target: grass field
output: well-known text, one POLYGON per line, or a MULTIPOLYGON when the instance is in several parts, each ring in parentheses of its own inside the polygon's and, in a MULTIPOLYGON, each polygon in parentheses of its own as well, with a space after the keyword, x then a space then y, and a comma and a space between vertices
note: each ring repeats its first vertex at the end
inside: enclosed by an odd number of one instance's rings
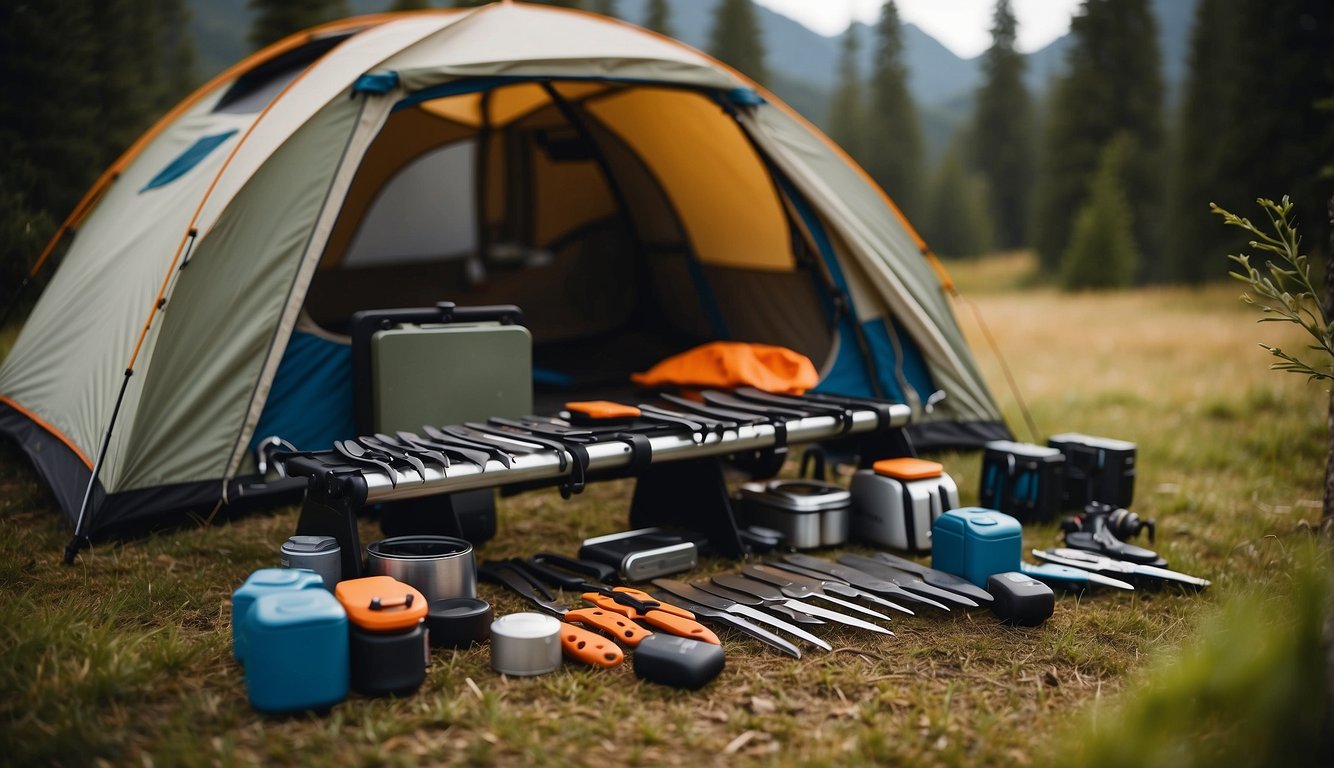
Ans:
MULTIPOLYGON (((486 648, 435 653, 424 688, 402 699, 351 698, 324 716, 261 717, 248 708, 242 671, 230 658, 229 594, 252 569, 276 564, 278 545, 294 530, 294 509, 206 528, 188 527, 124 542, 100 542, 72 568, 59 564, 68 531, 17 449, 0 447, 0 764, 488 763, 697 765, 732 763, 1011 765, 1062 763, 1202 765, 1222 757, 1232 764, 1322 763, 1324 667, 1318 631, 1329 603, 1327 552, 1314 552, 1312 529, 1319 522, 1327 393, 1295 376, 1271 372, 1258 340, 1298 349, 1301 340, 1286 325, 1258 325, 1233 286, 1072 295, 1024 287, 1031 262, 1012 256, 952 267, 965 293, 985 318, 1043 434, 1076 430, 1139 442, 1135 511, 1159 522, 1158 548, 1178 569, 1214 579, 1214 587, 1200 595, 1171 590, 1060 596, 1053 619, 1036 629, 1003 628, 987 611, 896 619, 892 638, 851 631, 824 632, 836 650, 790 661, 741 636, 725 635, 728 668, 704 690, 692 693, 641 683, 628 668, 599 672, 567 665, 557 674, 519 680, 493 673, 486 648)), ((567 503, 550 491, 503 499, 499 534, 481 556, 502 557, 546 549, 573 553, 580 538, 625 527, 629 485, 605 482, 567 503)), ((969 305, 955 307, 986 377, 1019 439, 1033 439, 969 305)), ((979 456, 943 456, 968 504, 976 500, 979 456)), ((1056 526, 1030 526, 1025 545, 1054 545, 1056 526)), ((521 603, 484 585, 482 593, 504 612, 523 609, 521 603)))

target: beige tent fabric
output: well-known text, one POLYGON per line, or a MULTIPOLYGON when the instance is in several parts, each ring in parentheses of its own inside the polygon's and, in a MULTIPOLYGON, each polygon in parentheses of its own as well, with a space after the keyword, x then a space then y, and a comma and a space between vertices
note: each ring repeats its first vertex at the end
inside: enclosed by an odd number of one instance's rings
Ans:
MULTIPOLYGON (((779 193, 755 147, 766 154, 817 211, 833 239, 863 320, 891 317, 918 341, 937 384, 953 393, 943 412, 999 421, 934 274, 918 253, 918 244, 871 184, 802 124, 774 106, 740 107, 730 115, 711 96, 751 85, 698 51, 625 24, 566 10, 508 2, 467 11, 379 16, 306 69, 260 114, 214 114, 226 82, 193 105, 148 144, 92 210, 0 370, 0 395, 49 425, 87 458, 96 454, 140 330, 153 317, 100 480, 108 493, 195 481, 226 481, 236 474, 317 266, 336 265, 383 183, 425 151, 472 137, 480 125, 531 127, 558 113, 543 86, 523 82, 393 110, 406 95, 463 78, 542 78, 592 119, 587 128, 626 187, 613 191, 596 162, 538 159, 536 194, 552 202, 536 210, 537 240, 558 243, 576 227, 624 217, 646 248, 643 268, 616 260, 625 238, 607 227, 594 239, 569 246, 547 274, 558 279, 579 265, 599 265, 603 284, 615 285, 646 269, 660 295, 670 287, 689 295, 696 279, 683 266, 695 255, 726 304, 724 318, 750 335, 780 334, 796 307, 817 302, 794 258, 795 244, 779 193), (225 135, 225 141, 186 174, 160 189, 143 190, 153 175, 201 138, 225 135), (397 75, 389 93, 360 93, 353 86, 363 74, 397 75), (763 271, 765 301, 745 306, 745 271, 763 271), (188 242, 188 268, 170 269, 188 242), (166 280, 165 305, 159 314, 152 305, 166 280), (637 210, 620 213, 617 191, 637 210)), ((502 227, 511 193, 498 146, 478 161, 488 179, 480 217, 488 230, 502 227)), ((628 315, 631 297, 624 293, 563 331, 573 336, 628 315)), ((797 330, 801 350, 829 361, 838 342, 819 324, 797 330)), ((681 329, 705 333, 698 307, 683 304, 669 321, 681 329)), ((566 293, 550 302, 589 303, 585 293, 566 293)))
MULTIPOLYGON (((827 225, 846 242, 853 258, 864 269, 877 293, 889 301, 888 312, 918 343, 937 386, 952 394, 933 415, 937 420, 964 414, 989 414, 996 422, 1001 419, 973 362, 936 275, 910 235, 887 209, 882 193, 871 186, 864 176, 831 151, 824 141, 782 110, 745 110, 740 117, 755 138, 823 216, 827 225), (948 338, 941 328, 953 331, 948 338)), ((921 421, 929 417, 919 412, 914 417, 921 421)), ((858 306, 859 313, 868 312, 868 307, 858 306)), ((858 320, 871 319, 862 313, 858 320)))

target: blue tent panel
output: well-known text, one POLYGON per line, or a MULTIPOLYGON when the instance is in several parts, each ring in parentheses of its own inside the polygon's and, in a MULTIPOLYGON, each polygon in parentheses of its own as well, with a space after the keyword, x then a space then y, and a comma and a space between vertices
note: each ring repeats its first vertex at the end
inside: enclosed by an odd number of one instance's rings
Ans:
POLYGON ((886 395, 900 402, 907 402, 902 384, 897 374, 901 368, 902 378, 915 393, 920 402, 926 402, 935 389, 922 354, 911 339, 893 319, 867 321, 863 326, 863 332, 875 362, 875 367, 882 389, 886 395), (901 351, 902 359, 896 354, 896 350, 901 351), (890 333, 895 335, 891 340, 890 333))
POLYGON ((336 440, 356 437, 350 346, 297 330, 292 336, 274 379, 270 393, 252 439, 252 447, 266 437, 278 435, 300 450, 325 450, 336 440))
POLYGON ((238 132, 235 129, 218 134, 202 137, 165 166, 140 190, 140 194, 147 191, 167 185, 186 174, 217 148, 238 132))

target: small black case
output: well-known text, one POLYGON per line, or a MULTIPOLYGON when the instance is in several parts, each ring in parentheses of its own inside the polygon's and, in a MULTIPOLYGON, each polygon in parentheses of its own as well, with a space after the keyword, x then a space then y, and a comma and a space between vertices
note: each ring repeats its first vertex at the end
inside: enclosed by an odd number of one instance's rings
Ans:
POLYGON ((1053 614, 1055 600, 1053 591, 1049 586, 1022 573, 1012 571, 991 575, 987 582, 987 589, 994 599, 990 608, 1004 623, 1022 626, 1038 626, 1053 614))
POLYGON ((1062 502, 1065 509, 1082 509, 1091 502, 1099 502, 1128 509, 1133 503, 1136 472, 1136 443, 1078 433, 1066 433, 1049 437, 1047 446, 1058 449, 1066 458, 1064 473, 1062 502))
POLYGON ((1061 508, 1066 458, 1058 449, 1027 443, 1008 441, 989 441, 984 446, 979 494, 979 506, 1009 514, 1023 523, 1048 521, 1053 519, 1061 508))
POLYGON ((429 656, 428 633, 423 622, 409 630, 389 633, 370 632, 354 625, 350 627, 351 689, 368 696, 403 695, 414 691, 424 682, 429 656))
POLYGON ((719 675, 725 666, 722 646, 697 640, 660 633, 655 633, 644 638, 635 649, 633 656, 633 668, 636 676, 654 683, 693 690, 701 688, 719 675))

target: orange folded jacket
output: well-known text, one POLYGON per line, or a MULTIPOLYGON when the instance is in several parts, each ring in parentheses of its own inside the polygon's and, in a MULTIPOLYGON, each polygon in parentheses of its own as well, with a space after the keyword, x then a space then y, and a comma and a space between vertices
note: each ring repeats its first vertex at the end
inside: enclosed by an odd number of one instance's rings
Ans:
POLYGON ((748 386, 768 392, 784 394, 801 394, 818 384, 818 373, 810 359, 796 352, 780 346, 735 342, 710 342, 665 359, 646 372, 631 374, 631 380, 640 387, 659 388, 666 386, 733 389, 748 386))

